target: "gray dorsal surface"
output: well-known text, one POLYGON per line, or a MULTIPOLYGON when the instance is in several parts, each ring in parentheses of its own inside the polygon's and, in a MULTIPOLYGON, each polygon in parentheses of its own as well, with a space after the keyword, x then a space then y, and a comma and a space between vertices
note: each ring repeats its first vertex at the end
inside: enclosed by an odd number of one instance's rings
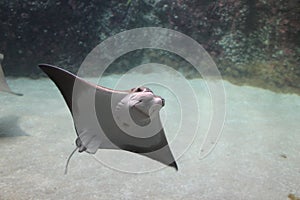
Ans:
POLYGON ((76 144, 79 152, 95 153, 99 149, 116 149, 123 150, 139 154, 160 162, 168 166, 174 167, 178 171, 177 164, 171 151, 159 116, 159 109, 164 106, 164 100, 160 97, 156 95, 148 88, 136 88, 126 91, 114 90, 96 85, 90 83, 69 72, 58 67, 45 64, 40 64, 39 66, 57 86, 64 98, 72 115, 77 135, 76 144), (128 109, 129 116, 126 115, 126 109, 128 109), (139 134, 144 135, 141 138, 139 134), (134 124, 130 123, 134 120, 134 124))

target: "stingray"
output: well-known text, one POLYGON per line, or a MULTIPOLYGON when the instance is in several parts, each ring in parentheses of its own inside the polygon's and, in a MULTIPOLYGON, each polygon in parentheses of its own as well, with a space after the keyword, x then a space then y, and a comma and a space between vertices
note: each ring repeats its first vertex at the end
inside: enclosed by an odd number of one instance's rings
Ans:
POLYGON ((4 57, 4 55, 0 53, 0 91, 10 93, 15 95, 22 96, 22 94, 14 92, 10 89, 6 81, 3 70, 2 71, 2 67, 1 64, 4 57))
POLYGON ((112 149, 123 150, 142 155, 178 170, 177 164, 171 151, 163 128, 159 114, 160 109, 164 106, 165 102, 163 98, 154 94, 148 87, 139 87, 124 91, 111 89, 90 83, 79 77, 65 70, 58 67, 46 64, 40 64, 39 66, 57 86, 63 96, 72 115, 77 137, 75 141, 76 147, 69 157, 66 164, 65 172, 66 174, 70 159, 76 151, 94 154, 99 149, 112 149))

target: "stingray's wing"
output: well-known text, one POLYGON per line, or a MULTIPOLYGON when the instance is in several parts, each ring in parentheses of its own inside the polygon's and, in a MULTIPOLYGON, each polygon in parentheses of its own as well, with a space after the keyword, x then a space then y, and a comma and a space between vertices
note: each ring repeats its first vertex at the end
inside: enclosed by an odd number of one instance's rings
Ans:
POLYGON ((68 72, 60 68, 49 65, 41 64, 39 66, 55 83, 61 92, 72 114, 78 137, 76 143, 79 148, 79 151, 86 151, 90 153, 95 153, 98 148, 103 149, 120 149, 125 150, 143 155, 177 169, 177 165, 168 145, 159 117, 156 118, 155 124, 160 130, 158 133, 151 137, 143 138, 134 137, 123 132, 116 123, 111 110, 116 107, 117 102, 121 101, 128 93, 127 91, 117 91, 91 84, 68 72))
MULTIPOLYGON (((111 96, 111 90, 109 89, 92 84, 69 72, 65 70, 58 67, 45 64, 40 64, 39 67, 49 76, 59 89, 65 100, 72 115, 76 132, 78 136, 76 140, 76 144, 78 147, 80 152, 85 151, 91 153, 95 153, 100 146, 104 146, 109 149, 114 149, 116 145, 112 145, 102 132, 102 131, 96 116, 95 106, 95 94, 98 93, 105 96, 111 96)), ((103 107, 111 106, 107 104, 103 104, 103 107)), ((124 93, 120 98, 125 95, 128 93, 124 93)))
POLYGON ((22 94, 13 92, 9 87, 6 81, 4 73, 2 69, 1 62, 3 58, 3 56, 4 55, 0 54, 0 91, 5 92, 7 92, 15 95, 22 96, 22 94))

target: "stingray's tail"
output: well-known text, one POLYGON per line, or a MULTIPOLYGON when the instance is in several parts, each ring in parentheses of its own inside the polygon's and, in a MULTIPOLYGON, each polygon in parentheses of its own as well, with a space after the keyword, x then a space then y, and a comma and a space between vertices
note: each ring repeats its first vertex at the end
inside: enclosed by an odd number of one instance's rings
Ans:
POLYGON ((67 173, 69 162, 71 158, 78 148, 77 146, 72 152, 68 158, 66 163, 65 170, 64 174, 66 175, 67 173))

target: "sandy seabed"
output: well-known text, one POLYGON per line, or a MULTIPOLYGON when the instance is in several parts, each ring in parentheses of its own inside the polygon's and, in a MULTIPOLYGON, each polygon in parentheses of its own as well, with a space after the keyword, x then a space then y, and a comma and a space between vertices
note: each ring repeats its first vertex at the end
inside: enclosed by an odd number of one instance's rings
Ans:
MULTIPOLYGON (((141 169, 149 167, 160 168, 162 164, 135 154, 119 151, 99 150, 95 156, 85 153, 76 153, 70 162, 68 175, 64 175, 64 169, 67 158, 75 146, 74 142, 76 135, 70 113, 61 95, 55 85, 48 79, 44 78, 36 80, 22 78, 8 80, 9 84, 14 91, 24 93, 21 97, 0 93, 0 148, 0 200, 25 199, 169 199, 201 199, 205 200, 228 199, 270 199, 274 200, 288 199, 288 194, 300 195, 300 97, 293 94, 278 94, 266 90, 245 86, 241 87, 233 85, 225 81, 224 85, 226 94, 226 118, 221 136, 214 150, 205 159, 199 159, 199 152, 204 135, 200 126, 199 137, 193 138, 192 144, 177 161, 179 168, 178 172, 169 167, 146 173, 130 173, 130 168, 141 169), (106 164, 101 164, 95 157, 103 159, 106 164)), ((166 104, 164 113, 166 120, 166 135, 170 141, 176 140, 172 130, 180 130, 183 135, 191 129, 188 124, 183 124, 182 130, 177 128, 178 113, 176 105, 165 93, 166 104)), ((200 79, 190 80, 190 84, 199 90, 199 114, 202 120, 201 124, 209 123, 208 119, 210 106, 202 106, 210 103, 206 95, 201 92, 201 88, 205 88, 205 82, 200 79)), ((104 78, 103 84, 109 87, 111 83, 120 77, 116 75, 104 78)), ((171 141, 170 146, 176 157, 183 151, 177 151, 177 146, 184 142, 180 141, 175 146, 171 141)), ((159 89, 156 93, 160 94, 159 89)))

